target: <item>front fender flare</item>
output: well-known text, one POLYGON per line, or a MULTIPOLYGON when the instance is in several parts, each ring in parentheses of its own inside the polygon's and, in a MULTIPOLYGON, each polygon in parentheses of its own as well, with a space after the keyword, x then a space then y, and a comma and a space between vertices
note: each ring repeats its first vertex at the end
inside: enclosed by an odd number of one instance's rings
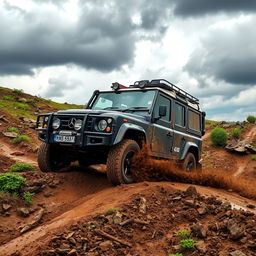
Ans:
POLYGON ((118 144, 120 142, 121 142, 124 137, 125 133, 129 130, 133 130, 143 132, 146 136, 146 132, 145 131, 141 126, 129 123, 123 123, 120 127, 115 139, 113 145, 118 144))
POLYGON ((185 145, 184 149, 180 157, 180 160, 184 160, 190 148, 193 147, 197 148, 199 154, 199 149, 197 144, 193 142, 187 142, 185 145))

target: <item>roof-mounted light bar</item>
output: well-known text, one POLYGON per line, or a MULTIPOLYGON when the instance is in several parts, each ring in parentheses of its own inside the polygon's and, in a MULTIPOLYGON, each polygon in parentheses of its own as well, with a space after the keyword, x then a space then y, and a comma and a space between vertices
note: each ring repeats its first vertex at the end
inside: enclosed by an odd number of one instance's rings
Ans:
POLYGON ((113 83, 112 84, 111 88, 116 91, 120 89, 128 88, 126 86, 119 84, 121 83, 115 82, 113 83))

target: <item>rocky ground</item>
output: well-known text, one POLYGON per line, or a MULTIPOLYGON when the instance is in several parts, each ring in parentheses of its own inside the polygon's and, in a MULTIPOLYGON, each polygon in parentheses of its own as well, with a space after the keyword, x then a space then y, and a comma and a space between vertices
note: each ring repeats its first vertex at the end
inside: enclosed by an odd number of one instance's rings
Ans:
MULTIPOLYGON (((255 206, 256 202, 240 196, 231 191, 196 186, 196 190, 188 184, 183 184, 171 182, 144 182, 125 186, 111 187, 104 174, 104 167, 96 167, 88 169, 81 169, 75 162, 66 172, 56 173, 43 173, 38 170, 36 160, 36 154, 39 143, 35 129, 35 115, 39 112, 55 111, 61 108, 73 107, 66 104, 58 104, 25 94, 18 95, 13 91, 0 88, 1 94, 13 97, 12 101, 0 99, 0 173, 9 172, 9 167, 16 162, 22 162, 32 164, 36 170, 19 173, 28 180, 21 192, 28 191, 35 194, 31 205, 26 204, 21 198, 0 194, 0 255, 86 255, 90 256, 99 255, 125 255, 136 256, 153 255, 166 256, 177 253, 176 256, 185 255, 221 255, 230 256, 256 255, 255 206), (27 135, 32 140, 14 144, 10 141, 18 135, 27 135), (193 248, 182 248, 180 244, 183 239, 194 239, 189 240, 193 248), (16 102, 28 105, 26 112, 17 108, 16 102), (18 134, 11 133, 6 130, 11 127, 18 128, 18 134), (184 237, 184 229, 189 234, 184 237)), ((256 162, 251 160, 251 154, 242 154, 232 153, 223 148, 216 148, 211 145, 209 134, 215 126, 221 126, 230 133, 234 127, 242 129, 240 141, 249 141, 254 147, 256 143, 256 127, 246 123, 231 124, 214 122, 209 124, 204 139, 203 159, 202 163, 204 169, 219 170, 239 180, 245 177, 252 181, 256 178, 256 162)), ((231 139, 229 143, 240 143, 231 139)))

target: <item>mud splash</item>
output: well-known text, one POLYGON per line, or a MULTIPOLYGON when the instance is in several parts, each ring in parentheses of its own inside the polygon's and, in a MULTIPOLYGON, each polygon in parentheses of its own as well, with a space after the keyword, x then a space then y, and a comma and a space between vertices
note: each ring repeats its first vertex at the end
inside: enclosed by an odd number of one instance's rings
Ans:
POLYGON ((155 160, 149 157, 148 151, 147 147, 143 147, 142 151, 133 158, 132 167, 132 171, 135 181, 162 181, 164 180, 176 182, 194 184, 204 186, 209 186, 215 188, 219 188, 236 192, 240 195, 249 198, 256 199, 255 182, 245 178, 233 176, 221 170, 215 169, 206 169, 189 172, 186 172, 179 169, 177 163, 173 161, 161 160, 155 160))

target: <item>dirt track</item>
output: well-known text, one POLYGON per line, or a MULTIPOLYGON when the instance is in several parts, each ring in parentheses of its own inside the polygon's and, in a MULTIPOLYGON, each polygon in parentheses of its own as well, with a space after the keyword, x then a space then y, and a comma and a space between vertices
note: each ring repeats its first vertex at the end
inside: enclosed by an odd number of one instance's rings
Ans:
MULTIPOLYGON (((117 207, 125 202, 135 193, 139 193, 147 187, 148 190, 158 185, 158 183, 142 183, 115 187, 111 187, 107 180, 105 175, 93 172, 82 170, 74 165, 68 172, 57 174, 58 178, 61 178, 62 182, 57 188, 52 189, 54 196, 47 198, 40 194, 36 196, 35 202, 44 203, 49 212, 43 219, 41 225, 24 234, 13 239, 0 247, 0 255, 6 256, 18 251, 23 255, 33 255, 37 247, 46 243, 57 233, 61 231, 64 227, 77 220, 89 216, 102 212, 111 207, 117 207)), ((202 194, 209 196, 215 196, 222 200, 231 202, 235 208, 243 208, 249 210, 245 207, 249 204, 255 204, 255 201, 249 200, 231 192, 207 187, 196 186, 198 191, 202 194)), ((18 156, 12 154, 18 150, 3 140, 1 140, 2 147, 0 151, 0 154, 17 161, 22 161, 36 165, 36 157, 31 154, 27 157, 26 155, 18 156)), ((177 183, 162 182, 161 185, 168 188, 185 190, 190 185, 177 183)), ((242 162, 240 157, 234 156, 239 159, 238 164, 238 168, 234 174, 235 176, 242 175, 248 160, 246 157, 242 162)), ((249 132, 245 139, 250 139, 255 138, 256 130, 254 126, 249 132)), ((205 139, 209 138, 206 135, 205 139)))

